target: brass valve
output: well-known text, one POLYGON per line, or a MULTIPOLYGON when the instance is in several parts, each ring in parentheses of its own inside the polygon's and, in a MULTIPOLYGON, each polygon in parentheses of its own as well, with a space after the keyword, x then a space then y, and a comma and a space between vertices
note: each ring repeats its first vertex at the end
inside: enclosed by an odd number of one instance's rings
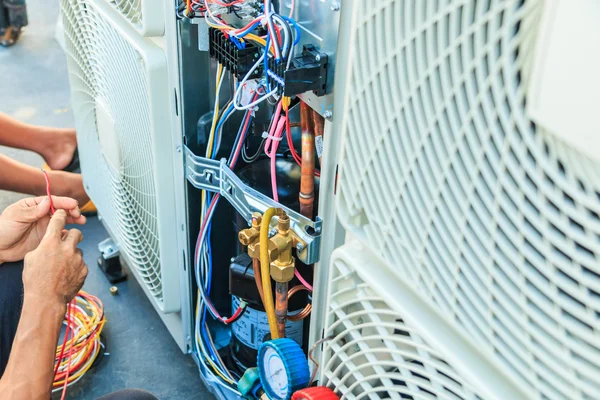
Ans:
MULTIPOLYGON (((276 234, 269 239, 270 276, 276 281, 281 282, 288 282, 293 279, 295 266, 295 260, 293 256, 293 250, 299 243, 304 244, 290 228, 290 220, 288 215, 282 209, 279 213, 277 229, 276 234)), ((248 247, 248 253, 251 258, 260 258, 260 226, 262 222, 262 216, 258 213, 253 213, 251 227, 240 231, 238 235, 241 244, 248 247)))
POLYGON ((278 282, 288 282, 293 279, 295 266, 295 260, 292 254, 292 251, 294 247, 295 237, 290 229, 290 220, 286 213, 280 213, 277 229, 277 233, 270 239, 270 243, 274 243, 277 249, 277 257, 271 261, 270 268, 270 274, 273 279, 278 282))

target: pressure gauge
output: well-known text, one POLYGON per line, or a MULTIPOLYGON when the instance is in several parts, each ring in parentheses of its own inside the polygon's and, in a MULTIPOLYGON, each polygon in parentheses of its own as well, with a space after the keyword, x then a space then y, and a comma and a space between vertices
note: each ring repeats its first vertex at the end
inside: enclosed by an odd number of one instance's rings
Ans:
POLYGON ((265 391, 270 399, 279 400, 289 400, 294 392, 308 385, 310 378, 310 374, 307 360, 302 349, 295 341, 285 338, 264 342, 259 349, 258 356, 258 365, 260 380, 265 391))

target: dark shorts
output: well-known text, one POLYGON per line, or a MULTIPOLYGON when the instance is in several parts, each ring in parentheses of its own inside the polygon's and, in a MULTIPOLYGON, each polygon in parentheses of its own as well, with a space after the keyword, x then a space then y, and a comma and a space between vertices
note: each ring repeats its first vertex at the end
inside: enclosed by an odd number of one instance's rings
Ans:
MULTIPOLYGON (((22 280, 23 262, 10 263, 0 264, 0 377, 2 376, 7 364, 20 317, 23 299, 23 285, 22 280)), ((128 389, 103 396, 97 400, 157 400, 155 396, 145 391, 128 389)))
POLYGON ((20 317, 22 307, 23 295, 23 285, 22 280, 23 262, 10 263, 0 264, 0 377, 2 376, 6 367, 14 338, 20 317))

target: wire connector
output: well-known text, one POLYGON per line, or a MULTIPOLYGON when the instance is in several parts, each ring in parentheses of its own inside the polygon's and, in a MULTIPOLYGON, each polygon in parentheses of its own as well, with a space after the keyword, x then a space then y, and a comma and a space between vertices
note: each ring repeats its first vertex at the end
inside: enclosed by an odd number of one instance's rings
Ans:
POLYGON ((304 45, 302 54, 292 60, 289 70, 285 70, 283 63, 278 63, 272 59, 269 60, 269 68, 268 75, 270 86, 279 88, 281 93, 285 96, 289 97, 307 92, 312 91, 318 96, 322 96, 326 94, 327 73, 328 55, 317 50, 314 45, 304 45))

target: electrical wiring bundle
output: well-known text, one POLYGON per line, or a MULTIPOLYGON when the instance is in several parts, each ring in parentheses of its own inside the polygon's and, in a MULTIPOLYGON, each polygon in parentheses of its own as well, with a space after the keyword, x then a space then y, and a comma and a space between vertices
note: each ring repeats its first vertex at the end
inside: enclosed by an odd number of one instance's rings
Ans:
POLYGON ((53 388, 53 392, 63 391, 61 399, 64 399, 68 387, 80 380, 91 369, 104 347, 100 337, 106 322, 103 303, 96 297, 81 290, 77 295, 68 305, 64 321, 65 329, 63 342, 58 345, 56 349, 53 388))

